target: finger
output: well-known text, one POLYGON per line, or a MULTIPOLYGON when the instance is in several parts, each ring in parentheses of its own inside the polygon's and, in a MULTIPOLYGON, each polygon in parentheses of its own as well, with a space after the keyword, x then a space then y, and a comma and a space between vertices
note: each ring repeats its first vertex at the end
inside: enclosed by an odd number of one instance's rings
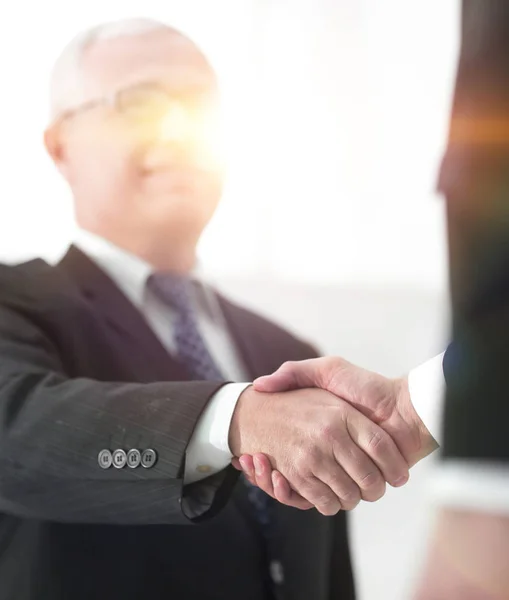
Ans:
POLYGON ((254 467, 253 458, 251 455, 243 455, 239 458, 239 462, 241 466, 242 470, 244 474, 251 482, 255 482, 255 471, 254 467))
POLYGON ((275 499, 281 503, 301 510, 307 510, 313 508, 312 504, 306 500, 291 488, 288 482, 280 472, 275 470, 271 473, 275 499))
POLYGON ((357 484, 344 469, 341 465, 336 462, 331 457, 330 461, 323 461, 313 469, 313 473, 318 479, 328 486, 339 501, 343 510, 352 510, 358 505, 362 498, 361 490, 357 484))
POLYGON ((357 446, 365 452, 377 466, 387 483, 394 487, 398 487, 403 485, 408 481, 409 475, 409 470, 408 465, 395 443, 389 434, 358 411, 352 411, 347 414, 346 423, 350 436, 357 446))
POLYGON ((261 453, 258 453, 252 456, 255 472, 255 481, 256 485, 271 497, 286 505, 303 510, 308 509, 313 507, 313 505, 293 491, 284 477, 277 471, 273 471, 272 466, 267 456, 261 453), (274 480, 279 484, 279 498, 276 494, 274 486, 274 480))
POLYGON ((305 477, 296 477, 294 482, 291 477, 288 480, 292 488, 302 497, 309 502, 322 514, 326 516, 331 516, 337 514, 342 507, 342 505, 338 497, 328 485, 313 475, 305 477))
POLYGON ((256 485, 266 493, 273 498, 275 498, 271 475, 272 471, 272 466, 268 458, 264 454, 258 453, 253 456, 253 460, 255 472, 255 479, 256 485))
POLYGON ((252 485, 257 486, 257 484, 254 473, 254 468, 252 458, 250 455, 244 455, 239 458, 233 457, 231 462, 234 467, 242 472, 244 476, 252 485))
MULTIPOLYGON (((341 441, 334 443, 333 450, 336 461, 341 465, 345 472, 360 491, 361 498, 366 501, 373 502, 378 500, 385 495, 386 487, 386 481, 380 470, 373 460, 360 448, 358 447, 350 437, 345 436, 341 441)), ((344 504, 343 496, 339 496, 344 504)))
POLYGON ((313 505, 292 490, 286 479, 277 471, 272 469, 272 466, 267 456, 261 453, 258 453, 252 456, 255 469, 255 479, 258 486, 269 495, 281 503, 298 509, 305 510, 313 507, 313 505), (278 484, 279 496, 276 495, 276 491, 274 485, 274 481, 278 484))
POLYGON ((282 365, 277 371, 270 375, 258 378, 253 383, 254 388, 258 391, 263 392, 278 392, 307 387, 320 387, 321 373, 319 367, 320 364, 314 359, 311 360, 287 362, 282 365))

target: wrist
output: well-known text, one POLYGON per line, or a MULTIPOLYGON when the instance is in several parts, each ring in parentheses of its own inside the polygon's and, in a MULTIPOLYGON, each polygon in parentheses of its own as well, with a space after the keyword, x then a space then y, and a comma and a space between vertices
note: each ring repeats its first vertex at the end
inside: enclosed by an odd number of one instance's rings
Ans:
POLYGON ((239 457, 243 454, 253 452, 252 440, 258 422, 263 411, 261 404, 262 398, 267 395, 256 391, 251 384, 241 393, 239 397, 231 419, 228 437, 228 442, 230 450, 233 456, 239 457))

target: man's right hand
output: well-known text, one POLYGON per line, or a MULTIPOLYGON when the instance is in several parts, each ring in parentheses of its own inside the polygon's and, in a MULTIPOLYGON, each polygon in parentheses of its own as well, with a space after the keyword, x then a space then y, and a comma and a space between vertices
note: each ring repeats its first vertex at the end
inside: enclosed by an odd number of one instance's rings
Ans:
POLYGON ((291 486, 306 502, 300 508, 308 508, 310 503, 325 515, 334 515, 341 509, 349 510, 355 507, 361 499, 374 502, 384 495, 386 482, 393 486, 402 486, 408 479, 408 465, 390 435, 347 402, 324 390, 306 389, 270 394, 258 392, 249 386, 240 396, 232 418, 229 434, 229 445, 234 456, 266 454, 273 468, 283 475, 291 486))
MULTIPOLYGON (((256 380, 253 385, 257 391, 268 393, 280 393, 298 389, 314 387, 324 389, 347 402, 380 427, 393 439, 410 468, 437 448, 437 444, 415 410, 412 402, 407 378, 390 379, 352 364, 339 357, 324 357, 305 361, 286 363, 273 374, 256 380)), ((243 470, 247 478, 281 503, 298 508, 309 508, 309 505, 297 492, 285 477, 271 466, 269 459, 262 453, 254 455, 247 454, 231 461, 235 467, 243 470)))
POLYGON ((331 356, 301 361, 284 363, 274 374, 257 379, 254 383, 255 389, 261 392, 273 393, 313 387, 323 389, 345 400, 387 432, 396 443, 407 463, 411 467, 434 451, 438 446, 413 406, 407 378, 391 379, 353 364, 340 357, 331 356))

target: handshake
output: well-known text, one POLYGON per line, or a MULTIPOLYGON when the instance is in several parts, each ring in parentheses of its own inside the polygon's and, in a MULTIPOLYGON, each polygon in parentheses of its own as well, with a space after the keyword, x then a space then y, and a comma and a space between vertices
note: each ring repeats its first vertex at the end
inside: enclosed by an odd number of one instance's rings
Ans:
POLYGON ((314 507, 323 515, 334 515, 340 510, 351 510, 362 500, 373 502, 385 495, 386 483, 398 488, 408 482, 409 468, 436 449, 437 444, 413 408, 406 378, 390 379, 358 367, 340 358, 325 357, 299 362, 288 362, 273 374, 259 379, 240 396, 232 418, 229 435, 229 443, 233 456, 232 464, 244 473, 249 481, 283 504, 302 509, 314 507))

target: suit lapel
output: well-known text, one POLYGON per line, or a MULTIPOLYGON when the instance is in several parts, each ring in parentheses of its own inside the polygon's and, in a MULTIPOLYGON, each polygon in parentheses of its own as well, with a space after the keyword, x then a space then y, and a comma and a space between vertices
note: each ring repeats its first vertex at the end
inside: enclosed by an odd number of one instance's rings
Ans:
POLYGON ((92 305, 92 309, 99 315, 108 327, 112 335, 118 338, 118 344, 132 346, 132 355, 137 357, 136 362, 150 365, 149 371, 151 378, 162 381, 183 380, 189 380, 190 376, 184 366, 171 356, 161 343, 138 309, 130 302, 116 285, 97 265, 75 246, 71 246, 56 268, 62 269, 70 276, 77 285, 86 301, 92 305))

